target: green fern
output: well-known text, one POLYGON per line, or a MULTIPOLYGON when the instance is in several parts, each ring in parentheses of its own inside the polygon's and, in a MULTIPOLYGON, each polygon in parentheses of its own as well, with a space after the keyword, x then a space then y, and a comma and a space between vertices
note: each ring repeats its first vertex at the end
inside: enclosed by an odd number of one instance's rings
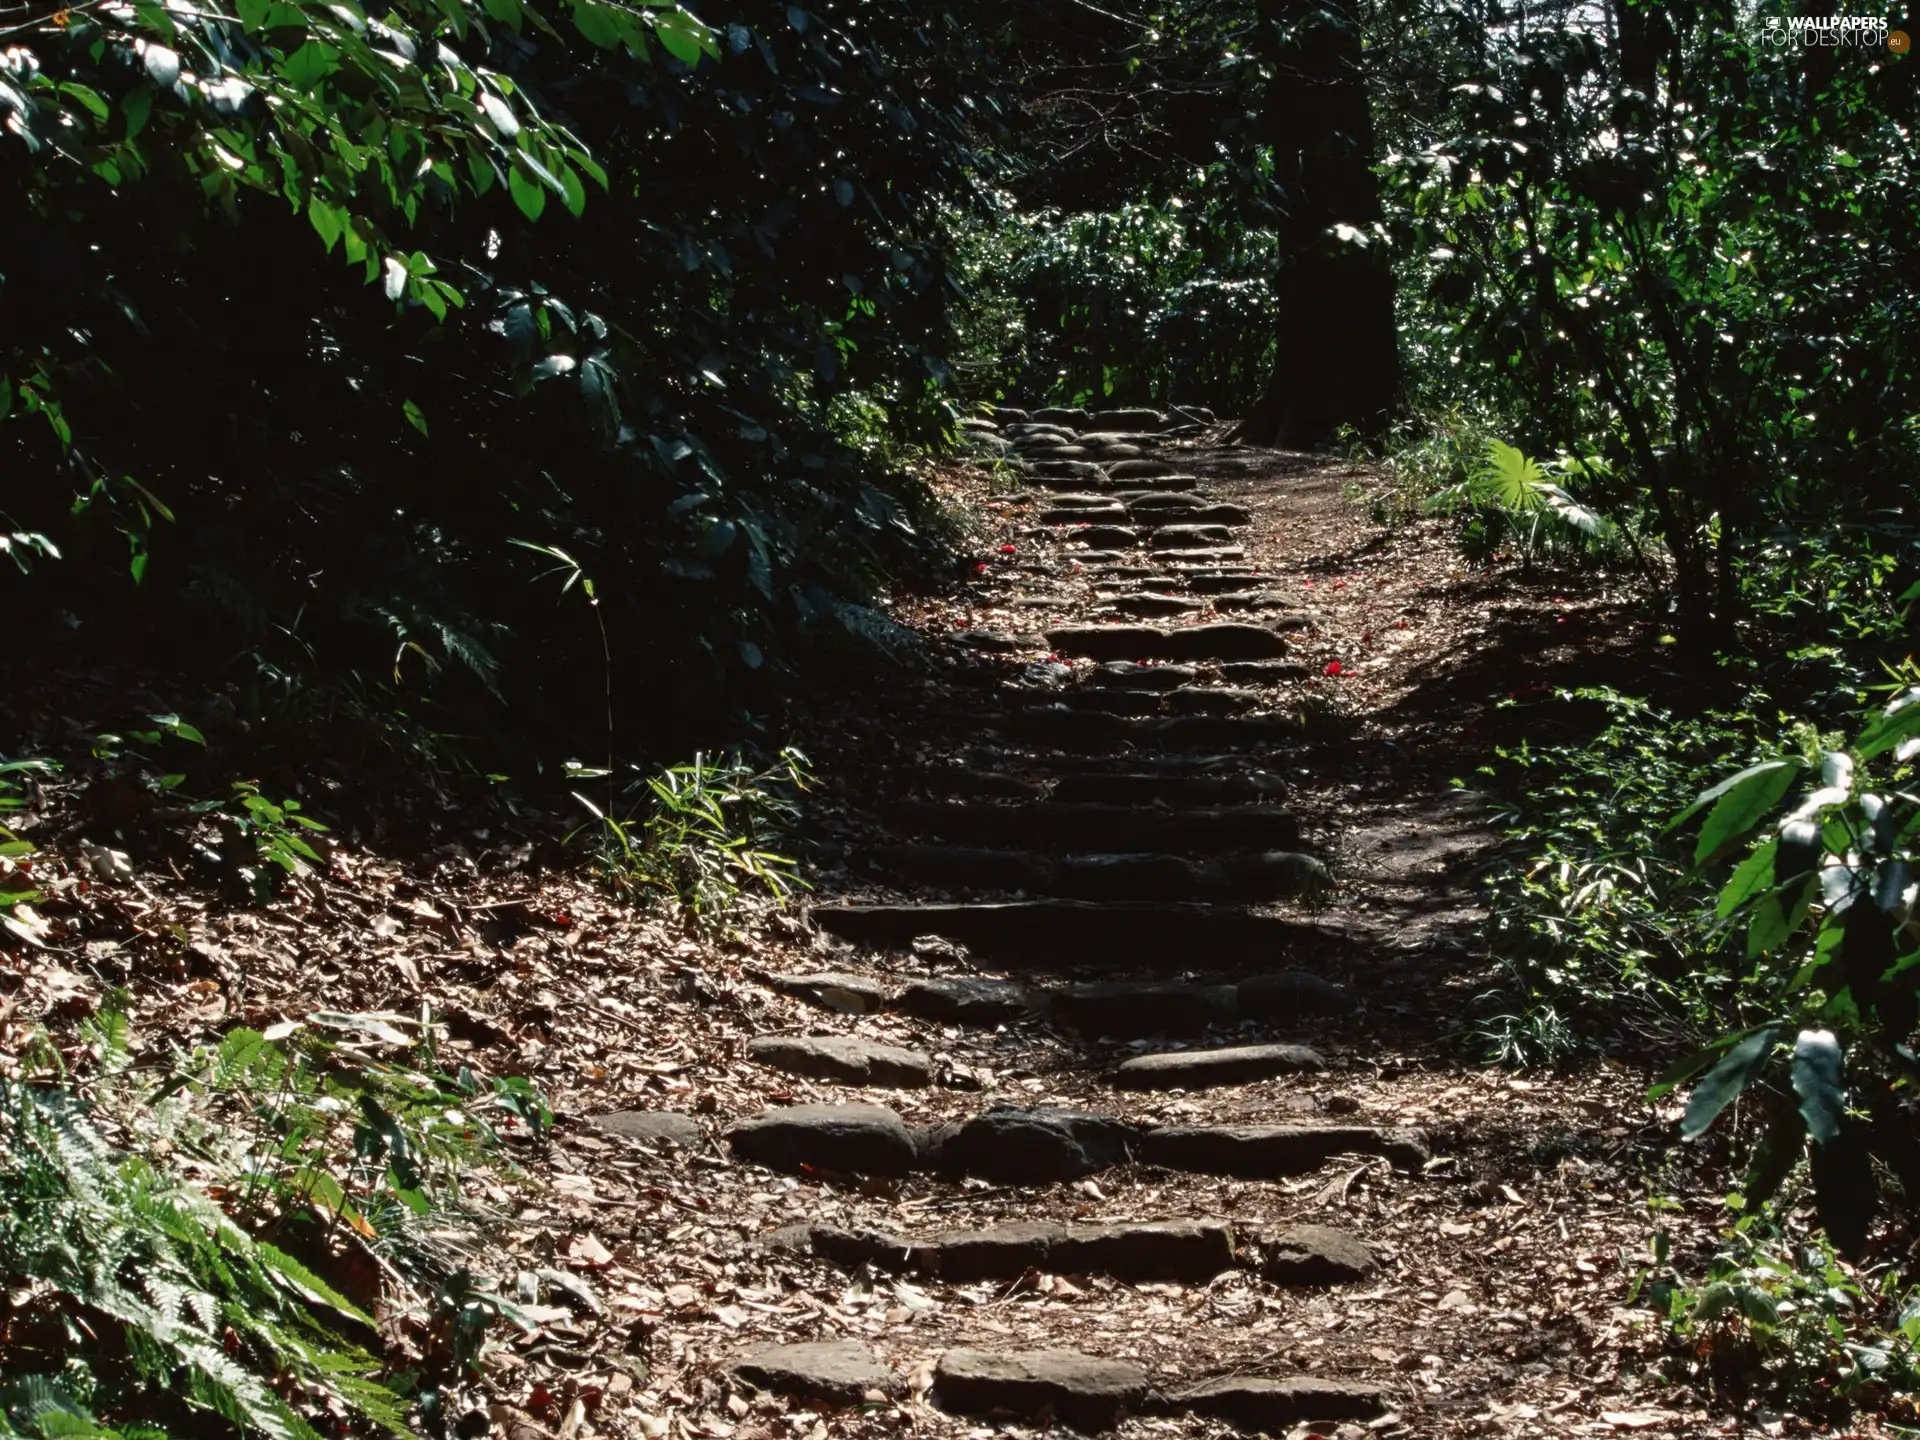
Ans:
POLYGON ((0 1361, 8 1386, 0 1399, 11 1432, 36 1437, 132 1434, 95 1419, 95 1414, 149 1410, 148 1392, 164 1391, 174 1406, 220 1418, 241 1433, 277 1440, 317 1440, 317 1432, 292 1410, 270 1379, 399 1435, 409 1435, 402 1399, 377 1381, 380 1361, 342 1333, 343 1327, 372 1333, 372 1319, 293 1258, 247 1234, 204 1194, 160 1172, 142 1156, 118 1154, 106 1142, 89 1107, 71 1092, 0 1081, 0 1279, 15 1296, 15 1333, 120 1334, 122 1359, 94 1361, 91 1404, 84 1404, 54 1376, 72 1356, 16 1344, 0 1361), (36 1328, 22 1322, 35 1313, 54 1323, 36 1328))
POLYGON ((1574 551, 1598 556, 1615 554, 1622 548, 1624 536, 1614 521, 1578 501, 1539 464, 1517 448, 1497 439, 1490 439, 1483 462, 1461 482, 1436 493, 1431 508, 1444 513, 1471 512, 1462 543, 1473 558, 1483 559, 1505 546, 1515 546, 1529 559, 1551 552, 1574 551))

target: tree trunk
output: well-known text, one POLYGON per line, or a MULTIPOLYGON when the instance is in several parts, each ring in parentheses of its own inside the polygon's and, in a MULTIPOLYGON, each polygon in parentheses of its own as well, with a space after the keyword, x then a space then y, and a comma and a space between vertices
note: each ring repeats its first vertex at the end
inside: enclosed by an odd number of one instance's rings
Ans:
POLYGON ((1351 10, 1304 0, 1259 0, 1259 44, 1269 75, 1263 113, 1263 140, 1272 147, 1280 209, 1281 267, 1277 280, 1277 354, 1272 380, 1232 436, 1246 443, 1304 448, 1322 443, 1345 425, 1366 433, 1382 429, 1398 401, 1400 379, 1394 318, 1394 284, 1384 247, 1370 231, 1382 212, 1373 169, 1375 137, 1362 63, 1358 18, 1351 10))

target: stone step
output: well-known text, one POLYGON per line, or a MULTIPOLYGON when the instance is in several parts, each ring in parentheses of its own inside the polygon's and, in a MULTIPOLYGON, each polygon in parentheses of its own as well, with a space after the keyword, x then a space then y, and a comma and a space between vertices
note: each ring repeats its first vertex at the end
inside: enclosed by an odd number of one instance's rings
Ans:
POLYGON ((1323 861, 1294 851, 1264 851, 1206 859, 1166 853, 1086 853, 1056 857, 1037 851, 929 844, 891 844, 859 851, 880 871, 892 877, 959 890, 1000 890, 1084 900, 1265 901, 1323 894, 1331 882, 1323 861))
POLYGON ((889 827, 906 833, 977 841, 1059 845, 1105 844, 1122 847, 1150 847, 1176 851, 1237 849, 1251 847, 1283 848, 1299 844, 1300 826, 1296 815, 1277 805, 1176 808, 1051 801, 1009 804, 963 804, 904 800, 883 807, 881 814, 889 827))
POLYGON ((1401 1169, 1420 1170, 1431 1154, 1418 1131, 1356 1125, 1154 1126, 1111 1116, 1046 1107, 997 1106, 964 1120, 916 1132, 889 1108, 865 1104, 777 1107, 733 1126, 726 1135, 736 1157, 782 1173, 832 1172, 898 1177, 919 1171, 973 1176, 998 1183, 1032 1185, 1075 1180, 1121 1164, 1142 1163, 1173 1171, 1272 1181, 1314 1171, 1339 1154, 1378 1155, 1401 1169))
POLYGON ((1083 506, 1050 508, 1040 511, 1035 518, 1039 525, 1059 527, 1106 523, 1114 525, 1125 525, 1131 516, 1128 508, 1116 501, 1102 506, 1083 506))
POLYGON ((1095 613, 1116 614, 1130 619, 1183 618, 1199 615, 1208 608, 1206 601, 1185 597, 1147 592, 1117 596, 1096 607, 1095 613))
POLYGON ((1252 523, 1252 514, 1240 506, 1217 502, 1205 504, 1196 507, 1176 510, 1163 506, 1143 506, 1137 498, 1128 502, 1129 511, 1138 519, 1143 521, 1151 517, 1164 521, 1228 527, 1242 527, 1252 523))
POLYGON ((1046 1221, 1008 1223, 980 1229, 953 1229, 915 1240, 888 1231, 803 1222, 764 1235, 759 1243, 768 1250, 812 1255, 851 1272, 867 1266, 883 1272, 913 1274, 957 1284, 1021 1277, 1029 1270, 1066 1275, 1106 1274, 1130 1282, 1203 1282, 1237 1268, 1257 1268, 1272 1284, 1325 1287, 1362 1281, 1376 1273, 1378 1262, 1370 1246, 1350 1232, 1319 1225, 1292 1226, 1263 1244, 1244 1227, 1213 1220, 1072 1225, 1046 1221))
POLYGON ((1156 551, 1187 550, 1213 550, 1217 547, 1231 545, 1234 540, 1233 530, 1228 525, 1216 524, 1172 523, 1153 529, 1147 539, 1150 548, 1156 551))
POLYGON ((1125 525, 1101 523, 1093 523, 1074 530, 1065 538, 1076 544, 1082 544, 1099 550, 1123 550, 1138 546, 1143 538, 1143 531, 1125 525))
POLYGON ((1056 488, 1059 481, 1083 478, 1096 484, 1106 483, 1110 478, 1104 467, 1097 462, 1089 460, 1024 459, 1021 463, 1023 471, 1034 477, 1036 486, 1048 489, 1056 488))
POLYGON ((1307 608, 1299 597, 1292 593, 1270 590, 1241 590, 1216 593, 1212 597, 1213 607, 1225 611, 1264 609, 1298 610, 1304 612, 1307 608))
POLYGON ((1083 750, 1129 745, 1174 749, 1231 748, 1249 754, 1288 745, 1297 740, 1301 729, 1295 718, 1278 716, 1223 717, 1185 716, 1133 718, 1058 705, 982 717, 975 723, 982 729, 998 729, 1011 736, 1036 743, 1083 750))
MULTIPOLYGON (((1248 1433, 1283 1434, 1301 1423, 1325 1424, 1376 1418, 1388 1410, 1389 1392, 1369 1382, 1321 1374, 1229 1375, 1155 1387, 1145 1369, 1131 1361, 1105 1358, 1067 1349, 1012 1350, 958 1347, 945 1350, 934 1367, 931 1400, 952 1414, 1059 1422, 1085 1432, 1109 1429, 1127 1415, 1212 1419, 1248 1433)), ((904 1376, 883 1361, 864 1342, 844 1339, 754 1346, 738 1354, 727 1367, 733 1382, 748 1390, 844 1407, 904 1393, 904 1376)))
POLYGON ((1174 489, 1149 488, 1132 493, 1126 503, 1131 507, 1144 513, 1190 513, 1218 503, 1190 491, 1174 489))
POLYGON ((1149 1394, 1147 1373, 1132 1362, 1103 1359, 1068 1350, 999 1351, 956 1349, 945 1352, 935 1369, 932 1398, 943 1409, 960 1414, 987 1416, 1006 1413, 1022 1417, 1050 1416, 1074 1428, 1088 1431, 1109 1428, 1124 1414, 1141 1411, 1149 1394))
POLYGON ((1116 479, 1153 479, 1157 481, 1160 477, 1176 473, 1177 467, 1168 461, 1154 458, 1135 458, 1115 462, 1110 471, 1116 479))
POLYGON ((1220 775, 1101 770, 1058 776, 1052 781, 1052 797, 1059 801, 1110 803, 1132 807, 1159 804, 1176 807, 1254 802, 1263 799, 1276 799, 1288 792, 1284 778, 1265 772, 1220 775))
POLYGON ((1098 711, 1117 716, 1155 716, 1162 713, 1164 696, 1156 692, 1116 687, 1092 687, 1061 695, 1059 702, 1073 709, 1098 711))
POLYGON ((1045 638, 1051 650, 1060 655, 1105 660, 1175 659, 1180 660, 1244 660, 1280 657, 1288 652, 1287 639, 1276 630, 1262 626, 1227 621, 1172 628, 1138 625, 1067 625, 1046 632, 1045 638))
POLYGON ((755 1346, 736 1357, 729 1368, 735 1379, 752 1388, 801 1399, 818 1400, 849 1406, 862 1402, 870 1390, 886 1393, 900 1389, 898 1377, 878 1360, 866 1346, 852 1339, 755 1346))
MULTIPOLYGON (((804 1223, 784 1228, 764 1238, 768 1248, 810 1253, 851 1271, 866 1265, 885 1272, 916 1274, 957 1284, 1020 1277, 1030 1269, 1053 1274, 1076 1275, 1103 1274, 1131 1282, 1203 1282, 1242 1265, 1230 1226, 1218 1221, 1173 1221, 1075 1226, 1043 1221, 1010 1223, 976 1230, 955 1229, 912 1240, 889 1232, 804 1223)), ((1247 1258, 1250 1263, 1258 1254, 1250 1248, 1247 1258)))
POLYGON ((1348 1013, 1355 1005, 1344 989, 1307 972, 1268 972, 1229 982, 1149 981, 1085 982, 1050 988, 982 977, 933 977, 909 982, 897 992, 873 977, 842 974, 770 975, 763 978, 771 988, 840 1013, 875 1013, 886 1009, 934 1021, 990 1026, 1043 1017, 1086 1034, 1129 1040, 1161 1035, 1196 1035, 1212 1027, 1250 1021, 1298 1026, 1310 1018, 1348 1013))
POLYGON ((1132 661, 1108 661, 1098 665, 1091 679, 1093 685, 1108 688, 1161 691, 1175 689, 1195 681, 1200 673, 1193 666, 1177 664, 1142 664, 1132 661))
POLYGON ((1259 583, 1263 577, 1251 567, 1238 566, 1218 568, 1197 567, 1186 570, 1181 577, 1186 589, 1197 594, 1215 594, 1242 591, 1259 583))
POLYGON ((1258 691, 1233 688, 1184 687, 1164 696, 1166 709, 1175 715, 1234 715, 1258 708, 1265 703, 1265 697, 1258 691))
POLYGON ((1245 548, 1236 544, 1207 549, 1166 549, 1155 552, 1158 559, 1171 566, 1210 567, 1247 560, 1245 548))
POLYGON ((748 1043, 747 1058, 759 1064, 788 1073, 845 1084, 878 1087, 924 1087, 934 1083, 933 1059, 921 1052, 849 1036, 812 1035, 808 1036, 760 1036, 748 1043))
POLYGON ((1076 493, 1109 494, 1117 496, 1131 496, 1147 492, 1144 488, 1150 484, 1154 491, 1195 491, 1200 483, 1197 477, 1173 473, 1157 476, 1149 481, 1131 478, 1117 478, 1107 475, 1104 468, 1093 462, 1081 461, 1072 472, 1063 472, 1053 468, 1042 470, 1039 465, 1057 466, 1060 462, 1037 462, 1030 483, 1038 490, 1066 490, 1076 493))
POLYGON ((922 935, 939 935, 964 945, 978 955, 1055 967, 1087 963, 1185 968, 1201 958, 1210 965, 1297 959, 1343 948, 1337 933, 1309 922, 1254 913, 1232 906, 1133 903, 1099 904, 1056 899, 995 902, 900 904, 834 904, 813 906, 809 914, 828 933, 872 947, 898 947, 922 935))
POLYGON ((1113 1083, 1120 1088, 1146 1090, 1181 1089, 1192 1090, 1249 1084, 1288 1074, 1324 1070, 1326 1062, 1310 1049, 1288 1043, 1155 1053, 1138 1056, 1121 1063, 1112 1074, 1113 1083))

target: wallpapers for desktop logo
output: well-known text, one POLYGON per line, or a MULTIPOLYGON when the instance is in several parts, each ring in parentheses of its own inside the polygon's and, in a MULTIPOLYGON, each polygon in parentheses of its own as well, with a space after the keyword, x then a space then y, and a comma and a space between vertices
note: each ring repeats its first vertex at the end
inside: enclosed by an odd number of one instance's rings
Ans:
POLYGON ((1911 48, 1911 39, 1905 31, 1895 29, 1891 21, 1883 18, 1849 15, 1803 16, 1767 17, 1760 37, 1763 43, 1779 47, 1825 47, 1869 50, 1884 48, 1903 55, 1911 48))

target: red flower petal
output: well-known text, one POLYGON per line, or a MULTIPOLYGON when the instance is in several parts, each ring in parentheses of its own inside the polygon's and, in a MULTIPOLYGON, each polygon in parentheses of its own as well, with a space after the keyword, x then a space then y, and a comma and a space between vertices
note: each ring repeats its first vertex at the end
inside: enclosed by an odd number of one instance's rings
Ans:
POLYGON ((1016 548, 1012 543, 1004 544, 999 548, 1002 554, 1012 554, 1016 552, 1016 548))
POLYGON ((1342 663, 1336 660, 1328 663, 1325 667, 1323 673, 1328 676, 1338 676, 1344 673, 1342 663))

